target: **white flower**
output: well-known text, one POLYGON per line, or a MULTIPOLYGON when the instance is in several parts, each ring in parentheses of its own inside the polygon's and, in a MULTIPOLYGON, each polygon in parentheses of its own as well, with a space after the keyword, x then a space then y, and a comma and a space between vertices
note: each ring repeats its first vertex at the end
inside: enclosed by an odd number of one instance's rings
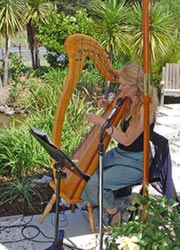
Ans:
POLYGON ((140 250, 140 246, 137 244, 135 243, 140 241, 139 240, 137 237, 133 236, 131 238, 124 236, 120 237, 119 236, 116 240, 116 244, 118 245, 118 249, 121 250, 140 250))

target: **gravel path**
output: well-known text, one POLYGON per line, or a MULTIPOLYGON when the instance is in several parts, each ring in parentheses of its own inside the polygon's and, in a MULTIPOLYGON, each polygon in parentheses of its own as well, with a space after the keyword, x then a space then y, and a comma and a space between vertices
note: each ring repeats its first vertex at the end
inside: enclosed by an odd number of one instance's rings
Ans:
POLYGON ((169 140, 169 144, 171 156, 172 164, 172 173, 174 182, 175 184, 176 190, 180 195, 180 104, 171 104, 160 107, 159 108, 159 109, 157 117, 157 122, 155 127, 155 131, 164 136, 169 140))

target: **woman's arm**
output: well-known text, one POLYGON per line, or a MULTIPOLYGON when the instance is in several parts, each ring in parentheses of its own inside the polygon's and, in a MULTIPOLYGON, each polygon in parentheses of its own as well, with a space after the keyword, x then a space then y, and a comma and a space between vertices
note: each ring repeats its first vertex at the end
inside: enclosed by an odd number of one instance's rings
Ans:
MULTIPOLYGON (((130 123, 130 125, 126 132, 124 132, 117 128, 113 126, 112 126, 105 131, 114 139, 125 146, 131 145, 138 137, 144 130, 144 106, 142 105, 140 109, 140 118, 138 124, 134 124, 134 125, 130 123)), ((87 120, 92 123, 103 126, 103 125, 106 121, 107 120, 102 117, 100 117, 94 114, 88 114, 87 116, 87 120)), ((153 120, 153 115, 150 119, 150 124, 153 120)))
MULTIPOLYGON (((140 112, 140 116, 139 121, 135 124, 131 124, 131 120, 130 123, 130 124, 126 132, 121 131, 121 130, 115 127, 113 127, 114 131, 112 135, 110 136, 118 142, 124 145, 124 146, 128 146, 132 144, 140 135, 144 130, 144 113, 142 108, 141 106, 140 112)), ((110 133, 110 131, 107 131, 107 133, 110 133)))

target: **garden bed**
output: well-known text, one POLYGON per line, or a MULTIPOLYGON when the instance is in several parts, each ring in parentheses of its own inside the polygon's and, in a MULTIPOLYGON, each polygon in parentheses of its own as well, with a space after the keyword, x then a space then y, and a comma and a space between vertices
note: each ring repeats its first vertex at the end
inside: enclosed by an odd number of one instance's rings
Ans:
MULTIPOLYGON (((33 200, 33 209, 30 208, 27 203, 20 203, 22 202, 18 199, 16 199, 12 202, 8 202, 1 206, 1 211, 0 215, 1 217, 17 215, 22 214, 25 216, 27 216, 37 214, 42 214, 45 205, 43 205, 43 202, 49 201, 53 193, 53 191, 48 185, 48 183, 39 183, 37 184, 36 185, 36 190, 40 193, 41 199, 39 197, 35 197, 33 200)), ((0 176, 0 192, 4 192, 2 191, 5 190, 8 184, 11 180, 4 176, 0 176)), ((32 179, 36 178, 37 179, 41 179, 43 175, 42 174, 38 175, 34 177, 32 177, 32 179)))

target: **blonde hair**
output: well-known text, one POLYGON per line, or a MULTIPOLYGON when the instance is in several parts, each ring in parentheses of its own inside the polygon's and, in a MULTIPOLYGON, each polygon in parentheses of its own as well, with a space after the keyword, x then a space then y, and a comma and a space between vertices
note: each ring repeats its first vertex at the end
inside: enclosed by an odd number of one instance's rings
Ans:
POLYGON ((123 68, 119 70, 119 75, 123 77, 123 79, 125 79, 128 83, 130 85, 135 85, 139 86, 141 90, 143 90, 144 80, 144 73, 142 67, 138 65, 134 64, 129 64, 127 65, 123 68))
MULTIPOLYGON (((132 113, 132 123, 134 123, 138 122, 139 118, 139 112, 140 108, 144 103, 144 72, 142 67, 136 64, 128 64, 123 68, 119 70, 119 76, 123 76, 121 77, 130 85, 136 85, 138 88, 138 90, 136 94, 137 96, 138 102, 132 113)), ((158 105, 158 100, 156 90, 154 87, 150 86, 150 92, 151 112, 154 113, 155 113, 156 110, 158 105)), ((130 111, 131 101, 129 98, 129 101, 123 116, 122 119, 123 121, 125 118, 129 113, 130 111)))

